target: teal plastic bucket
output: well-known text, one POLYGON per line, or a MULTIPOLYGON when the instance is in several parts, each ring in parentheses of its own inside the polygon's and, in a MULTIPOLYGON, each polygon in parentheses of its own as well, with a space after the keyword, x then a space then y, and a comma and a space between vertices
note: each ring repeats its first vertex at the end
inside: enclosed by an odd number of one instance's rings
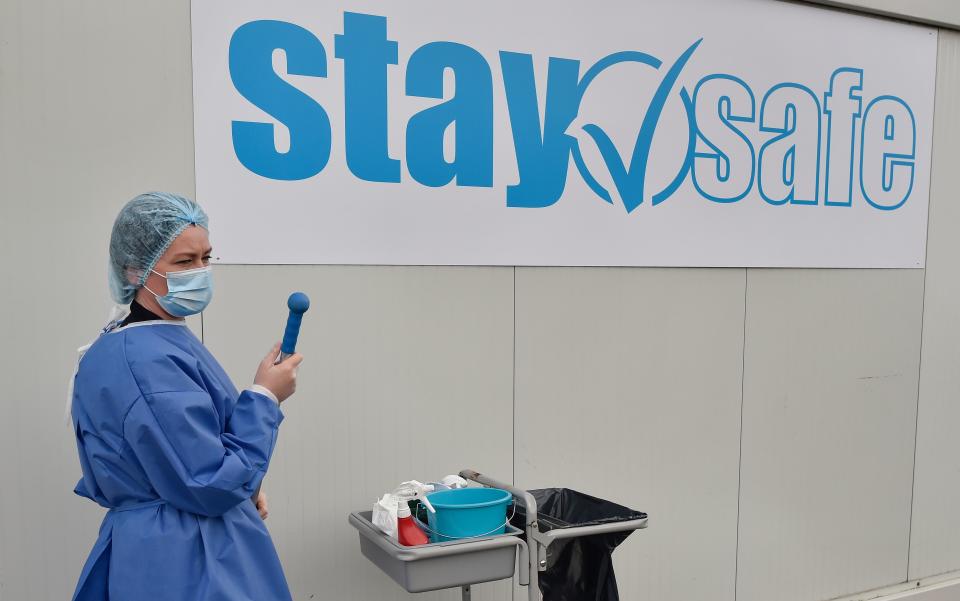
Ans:
POLYGON ((505 532, 507 508, 512 501, 512 494, 508 491, 491 488, 463 488, 430 493, 426 496, 437 512, 427 512, 428 517, 429 535, 431 542, 446 542, 452 540, 501 534, 505 532))

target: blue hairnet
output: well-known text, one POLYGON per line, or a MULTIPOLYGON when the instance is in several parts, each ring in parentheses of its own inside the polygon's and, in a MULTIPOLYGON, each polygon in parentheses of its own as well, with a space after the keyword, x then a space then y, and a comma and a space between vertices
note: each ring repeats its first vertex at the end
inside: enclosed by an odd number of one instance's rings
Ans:
POLYGON ((128 202, 119 213, 113 227, 110 243, 110 259, 109 280, 111 295, 118 304, 128 304, 133 300, 136 290, 142 287, 150 271, 180 233, 189 225, 198 225, 208 229, 208 216, 197 203, 187 198, 170 193, 150 192, 136 197, 128 202))

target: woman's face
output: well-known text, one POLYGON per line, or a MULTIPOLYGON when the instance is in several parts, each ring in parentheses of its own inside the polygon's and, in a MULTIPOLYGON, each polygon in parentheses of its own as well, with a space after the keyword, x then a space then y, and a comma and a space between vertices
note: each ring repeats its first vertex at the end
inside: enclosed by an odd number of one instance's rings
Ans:
MULTIPOLYGON (((186 228, 173 242, 157 262, 153 269, 160 274, 199 268, 209 265, 210 258, 212 251, 207 230, 199 226, 193 225, 186 228)), ((176 319, 162 309, 154 296, 147 288, 151 290, 159 296, 165 296, 168 291, 166 279, 156 273, 150 272, 145 282, 145 287, 138 290, 135 298, 140 304, 154 313, 166 319, 176 319)))

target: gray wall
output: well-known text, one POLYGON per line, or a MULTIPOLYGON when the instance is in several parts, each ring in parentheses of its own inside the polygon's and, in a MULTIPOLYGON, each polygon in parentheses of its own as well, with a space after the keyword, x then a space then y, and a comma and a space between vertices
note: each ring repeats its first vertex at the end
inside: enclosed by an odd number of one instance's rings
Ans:
MULTIPOLYGON (((301 344, 306 357, 298 394, 283 406, 287 417, 267 483, 272 512, 269 522, 296 598, 371 601, 408 597, 362 558, 345 517, 403 478, 432 478, 470 466, 528 487, 571 486, 650 512, 652 528, 631 537, 615 555, 623 599, 781 601, 825 599, 960 570, 960 444, 955 425, 960 422, 960 334, 958 266, 960 123, 960 33, 940 31, 928 260, 926 270, 768 270, 282 266, 221 266, 216 269, 217 300, 195 327, 240 386, 249 383, 257 361, 281 331, 285 293, 302 288, 314 299, 301 344)), ((10 0, 0 3, 0 155, 2 327, 0 426, 0 601, 36 601, 69 597, 104 511, 70 492, 80 474, 74 443, 61 415, 77 347, 94 335, 108 309, 104 277, 109 226, 122 201, 151 188, 193 193, 189 3, 177 2, 10 0)), ((477 587, 479 599, 510 599, 509 582, 477 587)), ((455 599, 455 593, 430 593, 422 599, 455 599)))
POLYGON ((885 16, 957 29, 960 29, 960 3, 953 0, 800 0, 814 3, 838 7, 860 12, 866 12, 885 16))

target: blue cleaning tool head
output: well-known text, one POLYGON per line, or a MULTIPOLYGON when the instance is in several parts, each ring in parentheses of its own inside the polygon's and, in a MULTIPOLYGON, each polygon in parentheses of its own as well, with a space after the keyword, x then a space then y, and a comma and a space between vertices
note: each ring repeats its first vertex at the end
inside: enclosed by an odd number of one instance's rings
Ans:
POLYGON ((304 313, 309 309, 310 303, 309 297, 305 294, 301 292, 294 292, 289 296, 287 304, 290 311, 297 313, 304 313))

